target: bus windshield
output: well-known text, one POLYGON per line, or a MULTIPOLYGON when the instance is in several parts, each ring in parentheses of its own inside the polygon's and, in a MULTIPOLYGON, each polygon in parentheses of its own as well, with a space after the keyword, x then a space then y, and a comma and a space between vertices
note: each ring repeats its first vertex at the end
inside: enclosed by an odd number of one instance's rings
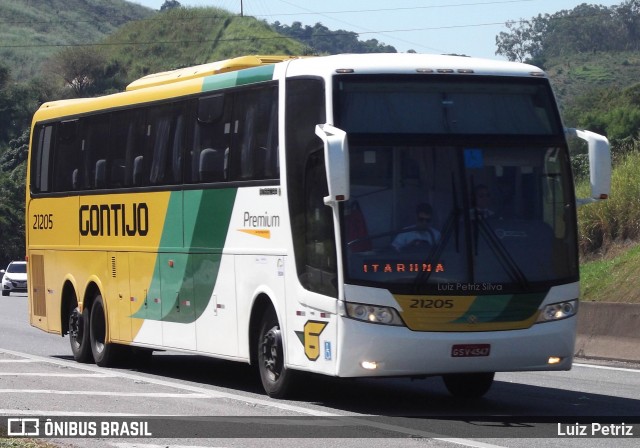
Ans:
POLYGON ((365 79, 341 83, 337 90, 337 125, 349 132, 351 199, 342 206, 342 224, 346 282, 386 288, 395 293, 482 294, 526 292, 578 279, 577 250, 575 246, 575 205, 566 145, 550 91, 541 83, 522 82, 521 87, 511 79, 506 85, 495 82, 419 84, 415 82, 377 83, 365 79), (438 90, 441 99, 437 101, 423 93, 438 90), (426 108, 422 100, 431 102, 426 108))

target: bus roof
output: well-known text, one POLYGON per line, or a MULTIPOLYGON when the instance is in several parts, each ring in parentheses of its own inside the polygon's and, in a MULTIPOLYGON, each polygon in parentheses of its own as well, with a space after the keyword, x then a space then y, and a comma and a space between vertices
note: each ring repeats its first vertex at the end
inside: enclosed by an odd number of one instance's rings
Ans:
MULTIPOLYGON (((404 53, 389 53, 385 54, 347 54, 317 57, 253 55, 224 60, 181 69, 148 75, 129 84, 127 91, 94 98, 83 98, 52 101, 42 104, 34 117, 35 121, 47 120, 67 116, 74 116, 94 111, 120 107, 124 105, 139 104, 203 92, 203 80, 210 79, 214 86, 218 76, 226 76, 232 72, 240 73, 244 69, 255 69, 282 62, 287 64, 286 75, 284 70, 279 71, 280 76, 305 76, 312 75, 328 78, 337 73, 370 74, 449 74, 453 76, 465 76, 482 75, 487 76, 546 77, 545 73, 537 67, 521 63, 457 56, 404 53)), ((219 85, 228 85, 224 81, 219 85)))
POLYGON ((287 76, 297 76, 305 74, 315 74, 321 76, 328 76, 338 73, 369 74, 439 74, 532 77, 546 77, 545 72, 539 68, 528 64, 496 60, 449 55, 441 55, 406 53, 390 53, 388 54, 345 54, 297 60, 290 63, 287 69, 287 76))
POLYGON ((282 62, 286 60, 297 58, 295 56, 253 55, 234 58, 175 70, 151 74, 137 80, 129 84, 126 89, 128 91, 151 87, 197 78, 254 67, 282 62))

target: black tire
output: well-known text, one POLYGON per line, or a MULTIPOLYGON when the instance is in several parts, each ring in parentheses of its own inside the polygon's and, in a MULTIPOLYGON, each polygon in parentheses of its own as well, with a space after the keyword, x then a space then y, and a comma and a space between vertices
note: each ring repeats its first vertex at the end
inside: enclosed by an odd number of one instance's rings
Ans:
POLYGON ((2 292, 2 296, 8 296, 10 295, 10 291, 6 290, 3 290, 2 292))
POLYGON ((101 295, 97 295, 91 308, 90 319, 90 345, 94 360, 97 365, 103 367, 108 367, 115 364, 118 353, 118 346, 114 344, 106 342, 107 328, 107 320, 105 312, 103 299, 101 295))
POLYGON ((491 372, 485 372, 481 373, 449 374, 442 376, 445 386, 452 395, 458 398, 472 399, 484 396, 489 390, 493 383, 495 373, 491 372))
POLYGON ((90 310, 86 306, 81 314, 77 307, 72 310, 69 316, 69 324, 68 329, 71 348, 75 361, 83 363, 89 363, 93 362, 93 355, 91 349, 89 333, 89 322, 90 310))
POLYGON ((256 346, 257 348, 257 354, 258 368, 264 390, 271 398, 283 398, 290 394, 294 387, 296 372, 288 369, 284 366, 284 350, 281 329, 275 312, 272 308, 268 308, 263 316, 256 346))

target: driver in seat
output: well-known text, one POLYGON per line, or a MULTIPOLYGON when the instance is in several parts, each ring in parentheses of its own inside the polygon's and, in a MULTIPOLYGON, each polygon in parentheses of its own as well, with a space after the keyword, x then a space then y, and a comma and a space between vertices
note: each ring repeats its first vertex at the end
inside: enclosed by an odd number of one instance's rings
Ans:
POLYGON ((392 243, 393 248, 398 251, 402 251, 432 246, 436 244, 440 239, 441 235, 438 230, 431 226, 433 211, 431 205, 427 203, 422 203, 417 205, 416 210, 416 224, 403 229, 395 238, 392 243))

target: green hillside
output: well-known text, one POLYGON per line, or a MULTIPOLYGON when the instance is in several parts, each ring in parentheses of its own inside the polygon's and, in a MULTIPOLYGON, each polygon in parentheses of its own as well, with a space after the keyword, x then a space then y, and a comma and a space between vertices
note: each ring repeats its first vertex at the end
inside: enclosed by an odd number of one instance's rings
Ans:
POLYGON ((66 45, 76 45, 80 43, 98 43, 113 32, 120 26, 131 21, 143 19, 155 14, 151 9, 122 0, 0 0, 0 61, 11 69, 11 77, 16 80, 24 80, 40 74, 42 62, 53 55, 66 45))
POLYGON ((640 82, 638 75, 640 68, 640 52, 624 52, 610 51, 612 52, 579 53, 552 59, 548 61, 546 70, 550 77, 561 107, 563 111, 572 106, 582 97, 599 89, 608 88, 622 89, 640 82))
POLYGON ((271 29, 266 23, 251 17, 240 17, 227 11, 215 8, 176 8, 156 15, 150 19, 126 24, 109 36, 104 43, 110 58, 126 70, 128 79, 132 80, 147 74, 250 54, 274 54, 297 55, 304 53, 304 45, 294 40, 280 35, 271 29))

